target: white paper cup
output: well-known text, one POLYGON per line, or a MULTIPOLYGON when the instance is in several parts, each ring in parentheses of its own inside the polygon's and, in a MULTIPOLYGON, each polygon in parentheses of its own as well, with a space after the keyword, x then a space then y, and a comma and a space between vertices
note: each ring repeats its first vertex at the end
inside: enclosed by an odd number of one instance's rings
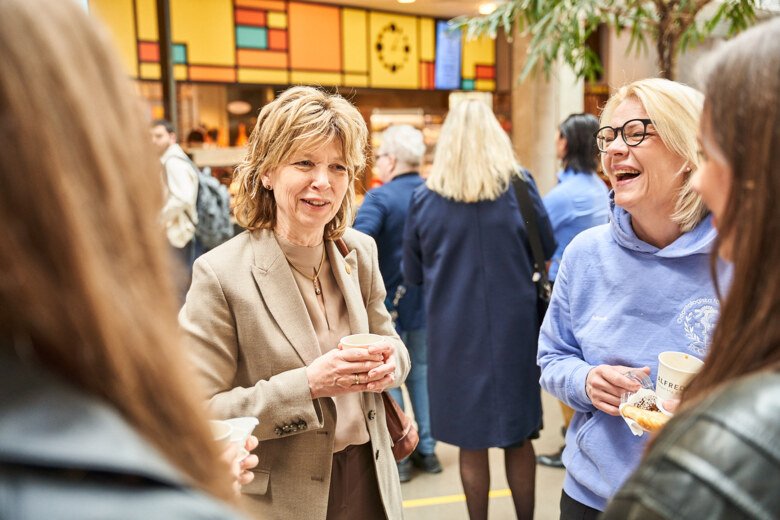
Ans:
POLYGON ((258 419, 254 417, 239 417, 223 421, 232 427, 232 431, 229 437, 229 441, 237 446, 239 460, 243 460, 250 453, 246 450, 245 446, 247 439, 254 429, 259 423, 258 419))
POLYGON ((689 380, 700 370, 703 365, 703 361, 689 354, 679 352, 669 351, 660 353, 658 357, 659 362, 656 383, 656 394, 661 402, 671 399, 680 399, 681 396, 689 380))
POLYGON ((369 348, 370 346, 384 343, 387 340, 382 336, 376 334, 365 333, 361 334, 354 334, 341 338, 340 343, 344 349, 353 348, 369 348))
POLYGON ((210 420, 210 425, 212 433, 212 438, 216 441, 222 442, 223 441, 228 441, 234 428, 230 424, 224 421, 216 420, 210 420))

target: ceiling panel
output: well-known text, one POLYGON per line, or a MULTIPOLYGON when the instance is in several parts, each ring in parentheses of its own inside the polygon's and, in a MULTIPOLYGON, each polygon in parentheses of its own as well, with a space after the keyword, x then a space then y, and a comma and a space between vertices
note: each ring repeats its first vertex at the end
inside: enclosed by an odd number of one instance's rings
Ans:
POLYGON ((410 4, 403 4, 395 0, 316 0, 316 3, 321 3, 350 6, 359 7, 403 13, 432 16, 442 18, 450 18, 461 15, 474 15, 478 14, 479 5, 486 3, 492 3, 487 0, 418 0, 410 4))

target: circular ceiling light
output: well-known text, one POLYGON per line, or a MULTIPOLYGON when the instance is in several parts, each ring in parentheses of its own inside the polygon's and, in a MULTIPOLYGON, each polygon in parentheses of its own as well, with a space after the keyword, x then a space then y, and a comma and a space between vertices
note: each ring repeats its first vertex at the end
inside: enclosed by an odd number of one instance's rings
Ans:
POLYGON ((410 4, 415 2, 417 0, 396 0, 399 2, 397 3, 406 4, 410 4))
POLYGON ((234 115, 244 115, 249 113, 252 109, 252 105, 245 101, 239 100, 235 100, 237 101, 232 101, 227 104, 227 111, 234 115))

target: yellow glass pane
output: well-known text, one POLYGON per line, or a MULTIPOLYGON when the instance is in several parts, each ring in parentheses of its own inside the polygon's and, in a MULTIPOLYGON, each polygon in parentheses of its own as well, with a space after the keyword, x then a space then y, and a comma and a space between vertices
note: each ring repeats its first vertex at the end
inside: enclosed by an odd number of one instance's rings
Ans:
POLYGON ((137 42, 134 23, 133 4, 132 0, 90 0, 90 12, 93 14, 107 26, 120 53, 123 64, 128 75, 135 77, 137 73, 138 61, 137 42))
POLYGON ((267 23, 269 28, 282 29, 287 28, 287 17, 286 13, 282 12, 268 12, 267 23))
POLYGON ((233 5, 231 0, 170 0, 171 16, 171 28, 173 41, 187 44, 188 60, 189 64, 235 66, 235 31, 233 19, 233 5))
POLYGON ((402 88, 415 89, 419 88, 418 29, 418 18, 411 16, 371 11, 369 15, 369 47, 371 68, 370 79, 371 88, 402 88))
POLYGON ((343 76, 343 85, 351 87, 368 87, 369 82, 367 74, 346 74, 346 72, 343 76))
POLYGON ((435 19, 424 17, 419 20, 420 26, 420 59, 423 61, 435 61, 435 19))
POLYGON ((281 84, 285 85, 289 83, 288 71, 284 70, 256 69, 238 68, 238 83, 245 83, 268 84, 281 84))
POLYGON ((367 10, 343 8, 341 14, 343 38, 342 43, 343 69, 346 72, 368 72, 368 50, 366 46, 368 26, 367 10))
POLYGON ((139 40, 146 40, 153 41, 158 40, 158 34, 156 8, 156 0, 135 0, 138 31, 138 36, 139 40))
POLYGON ((494 80, 475 80, 475 90, 484 91, 495 91, 496 86, 494 80))
POLYGON ((290 81, 292 84, 319 85, 338 86, 342 85, 341 73, 319 72, 290 71, 290 81))
POLYGON ((495 65, 495 41, 486 36, 471 40, 467 40, 464 34, 463 38, 462 71, 463 78, 476 78, 476 65, 495 65))
POLYGON ((175 80, 180 81, 185 81, 188 79, 187 74, 187 66, 182 64, 177 64, 173 66, 173 71, 175 80))
POLYGON ((161 76, 160 64, 156 63, 141 63, 139 69, 140 69, 140 73, 139 77, 142 79, 159 80, 161 76))

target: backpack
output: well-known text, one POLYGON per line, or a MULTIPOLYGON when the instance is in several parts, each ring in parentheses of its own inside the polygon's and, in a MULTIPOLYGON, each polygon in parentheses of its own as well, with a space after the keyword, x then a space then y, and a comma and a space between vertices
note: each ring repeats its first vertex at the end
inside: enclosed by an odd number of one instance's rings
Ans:
POLYGON ((230 218, 230 196, 226 186, 220 183, 216 178, 212 176, 208 167, 206 171, 202 171, 188 158, 190 164, 197 174, 198 180, 198 189, 196 206, 197 220, 195 235, 205 251, 209 250, 223 243, 234 235, 233 225, 230 218))

